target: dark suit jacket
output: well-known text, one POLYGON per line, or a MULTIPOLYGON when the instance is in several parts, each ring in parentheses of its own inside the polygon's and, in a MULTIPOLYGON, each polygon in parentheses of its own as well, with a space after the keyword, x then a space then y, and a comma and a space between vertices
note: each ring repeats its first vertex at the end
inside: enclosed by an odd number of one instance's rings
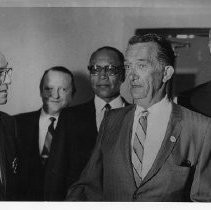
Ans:
POLYGON ((186 107, 187 108, 205 115, 209 117, 211 117, 211 81, 206 83, 205 83, 198 86, 190 90, 183 92, 178 98, 178 104, 179 104, 186 107))
POLYGON ((10 116, 5 113, 1 112, 0 113, 0 163, 1 177, 2 181, 0 183, 0 200, 5 201, 14 200, 18 200, 18 182, 19 163, 16 144, 17 137, 16 134, 16 129, 15 120, 10 116))
POLYGON ((109 115, 105 118, 100 130, 96 146, 88 164, 82 173, 80 179, 70 189, 68 193, 67 200, 111 201, 170 201, 211 201, 211 160, 210 156, 211 152, 211 119, 186 109, 173 103, 173 108, 165 136, 157 157, 148 173, 141 183, 140 187, 136 188, 130 156, 130 150, 132 127, 135 109, 134 105, 128 106, 122 109, 118 109, 111 111, 109 115))
POLYGON ((46 167, 43 166, 39 151, 39 123, 40 111, 31 112, 17 115, 16 117, 18 128, 19 144, 21 156, 22 166, 21 174, 22 178, 22 185, 21 190, 22 200, 49 200, 53 201, 64 200, 68 186, 78 179, 82 170, 86 164, 90 156, 92 150, 95 144, 97 133, 96 125, 95 125, 94 120, 95 113, 89 105, 85 105, 77 107, 64 109, 60 115, 52 142, 50 154, 46 167))

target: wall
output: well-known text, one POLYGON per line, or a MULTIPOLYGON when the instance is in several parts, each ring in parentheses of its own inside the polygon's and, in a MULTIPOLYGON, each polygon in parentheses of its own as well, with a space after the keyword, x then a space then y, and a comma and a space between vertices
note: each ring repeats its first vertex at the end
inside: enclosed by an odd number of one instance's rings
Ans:
MULTIPOLYGON (((127 8, 115 7, 117 8, 107 7, 100 8, 94 7, 59 7, 32 8, 22 7, 8 8, 0 8, 0 49, 7 57, 10 65, 14 68, 13 81, 9 91, 8 104, 1 106, 1 110, 14 114, 38 109, 41 105, 38 88, 40 79, 45 69, 55 65, 62 65, 72 70, 76 77, 77 88, 78 90, 73 104, 77 104, 88 100, 92 95, 88 80, 88 73, 86 68, 91 53, 98 48, 105 45, 110 45, 124 51, 129 37, 134 34, 135 28, 172 27, 211 27, 211 15, 209 7, 180 8, 173 8, 169 7, 165 8, 143 8, 137 7, 127 8)), ((127 91, 127 83, 122 86, 122 94, 130 101, 130 97, 127 91)), ((206 75, 199 80, 208 79, 206 75)), ((211 80, 211 75, 208 76, 211 80)))

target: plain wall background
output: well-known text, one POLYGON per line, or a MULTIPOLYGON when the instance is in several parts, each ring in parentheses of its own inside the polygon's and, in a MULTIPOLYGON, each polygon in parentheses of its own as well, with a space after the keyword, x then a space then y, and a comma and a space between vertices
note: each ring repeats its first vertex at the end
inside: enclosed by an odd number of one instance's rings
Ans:
MULTIPOLYGON (((57 65, 62 65, 72 70, 76 78, 77 94, 72 104, 77 104, 87 101, 92 95, 88 79, 89 79, 87 69, 88 61, 91 54, 96 49, 105 45, 109 45, 117 48, 124 52, 128 40, 134 33, 136 28, 146 28, 189 27, 211 27, 211 16, 210 7, 206 6, 180 7, 174 5, 170 7, 100 7, 31 7, 16 7, 0 8, 0 49, 6 56, 10 64, 14 69, 12 80, 12 84, 9 89, 8 104, 1 106, 1 110, 11 114, 30 111, 40 108, 41 104, 41 100, 39 94, 39 81, 45 69, 57 65)), ((206 72, 197 79, 198 84, 211 79, 211 74, 206 72)), ((120 92, 130 101, 130 97, 127 91, 127 81, 120 92)), ((193 70, 198 74, 199 69, 193 70)))

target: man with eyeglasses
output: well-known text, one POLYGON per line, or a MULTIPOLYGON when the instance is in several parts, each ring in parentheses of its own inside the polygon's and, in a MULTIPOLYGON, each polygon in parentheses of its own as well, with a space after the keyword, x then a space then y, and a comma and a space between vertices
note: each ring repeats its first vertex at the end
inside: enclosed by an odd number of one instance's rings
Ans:
POLYGON ((75 154, 75 159, 71 158, 71 153, 69 159, 72 159, 72 164, 70 165, 75 165, 70 176, 72 183, 76 181, 79 177, 82 171, 89 159, 95 144, 101 123, 105 115, 112 109, 121 108, 129 104, 120 96, 120 87, 125 77, 124 61, 124 57, 122 53, 114 47, 106 46, 99 49, 92 53, 89 63, 88 68, 91 85, 94 93, 94 98, 86 103, 72 107, 68 108, 67 111, 66 116, 70 119, 69 122, 68 136, 71 142, 74 142, 72 146, 75 149, 71 152, 75 154))
POLYGON ((64 109, 70 105, 76 91, 73 74, 70 70, 62 66, 55 66, 45 71, 40 82, 40 93, 43 103, 42 108, 37 111, 27 113, 23 113, 16 116, 18 128, 18 136, 20 140, 19 145, 21 149, 21 154, 22 168, 21 172, 22 180, 21 179, 22 186, 19 190, 21 196, 21 200, 28 201, 41 201, 45 200, 50 201, 57 201, 64 200, 67 190, 69 175, 69 170, 72 174, 72 168, 70 169, 69 154, 72 154, 72 148, 69 144, 69 138, 66 134, 69 124, 65 114, 63 114, 64 109))
MULTIPOLYGON (((18 185, 18 166, 19 160, 18 162, 16 142, 17 141, 16 130, 15 120, 10 116, 5 113, 0 112, 0 201, 17 200, 18 193, 17 195, 18 185)), ((11 84, 11 78, 12 68, 8 68, 8 63, 4 55, 0 51, 0 104, 3 105, 7 103, 8 86, 11 84)))
POLYGON ((73 113, 78 113, 78 123, 82 124, 89 121, 89 133, 93 133, 94 139, 95 139, 98 132, 105 113, 107 113, 110 109, 114 109, 123 107, 129 104, 120 94, 120 89, 121 85, 124 81, 125 77, 124 61, 124 57, 122 53, 117 49, 109 46, 105 46, 100 48, 93 52, 90 58, 88 69, 90 77, 91 86, 94 93, 94 98, 87 102, 87 103, 76 106, 72 109, 71 109, 73 113))

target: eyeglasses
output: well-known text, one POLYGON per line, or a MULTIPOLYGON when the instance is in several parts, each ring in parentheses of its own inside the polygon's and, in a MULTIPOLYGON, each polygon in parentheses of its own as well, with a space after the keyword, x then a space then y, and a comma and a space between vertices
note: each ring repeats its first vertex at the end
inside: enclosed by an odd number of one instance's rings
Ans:
POLYGON ((119 66, 109 65, 102 67, 103 66, 94 65, 90 65, 92 66, 88 66, 88 70, 89 70, 91 75, 98 76, 102 71, 103 70, 105 71, 106 75, 111 76, 116 76, 114 75, 119 74, 124 67, 125 66, 119 66))
POLYGON ((0 82, 1 84, 5 82, 7 76, 11 77, 12 73, 12 68, 0 68, 0 82))

